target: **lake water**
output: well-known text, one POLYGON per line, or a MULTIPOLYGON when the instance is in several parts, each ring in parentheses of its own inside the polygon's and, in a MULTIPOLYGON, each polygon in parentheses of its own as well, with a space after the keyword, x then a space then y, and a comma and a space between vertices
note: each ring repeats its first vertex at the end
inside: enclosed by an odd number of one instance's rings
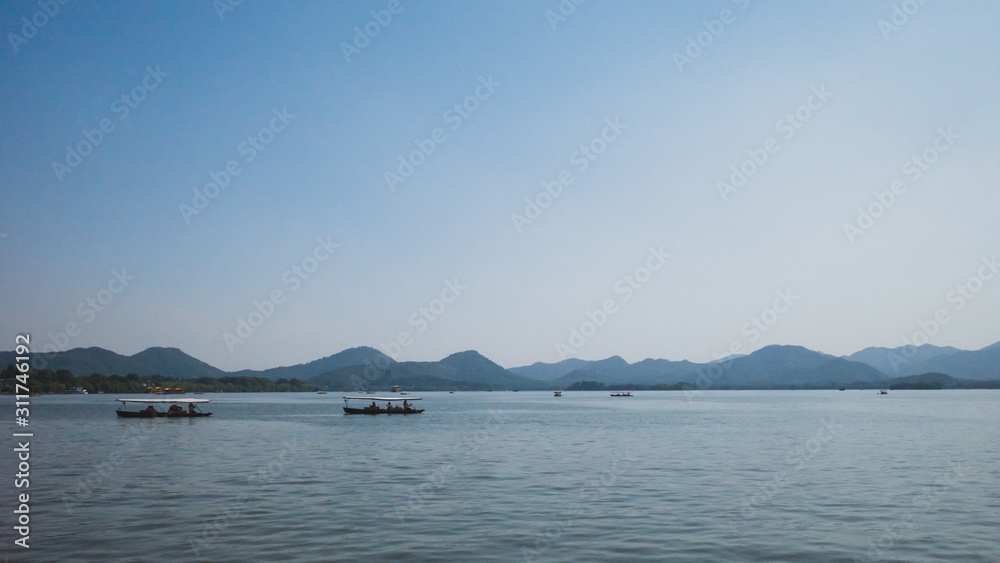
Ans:
MULTIPOLYGON (((632 398, 613 398, 604 392, 568 392, 560 399, 547 392, 420 393, 426 413, 410 416, 344 416, 340 394, 206 394, 216 415, 207 419, 118 419, 113 395, 32 397, 31 402, 30 551, 12 545, 15 470, 10 448, 2 457, 3 555, 14 561, 346 561, 351 559, 418 561, 999 561, 1000 545, 1000 391, 849 391, 707 391, 691 399, 681 392, 639 392, 632 398)), ((5 421, 7 445, 16 427, 5 421)), ((3 401, 12 416, 13 397, 3 401)))

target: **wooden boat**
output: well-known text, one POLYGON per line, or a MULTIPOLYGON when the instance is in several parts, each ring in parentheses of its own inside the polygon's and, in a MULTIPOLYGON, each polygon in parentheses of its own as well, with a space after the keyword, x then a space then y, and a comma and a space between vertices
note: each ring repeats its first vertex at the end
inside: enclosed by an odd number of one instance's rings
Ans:
MULTIPOLYGON (((345 396, 344 397, 345 403, 344 410, 345 414, 368 414, 372 415, 379 414, 418 414, 424 412, 424 409, 416 409, 410 405, 406 408, 404 408, 398 397, 345 396), (372 405, 359 406, 356 402, 353 407, 350 400, 372 401, 372 405), (398 402, 400 406, 391 406, 392 401, 398 402), (378 405, 382 402, 386 402, 384 406, 378 405)), ((406 402, 420 400, 420 397, 412 397, 405 399, 406 402)))
POLYGON ((554 394, 555 397, 562 397, 562 392, 560 391, 555 391, 554 394))
POLYGON ((615 397, 633 397, 632 393, 628 392, 624 392, 626 393, 611 393, 610 396, 615 397))
POLYGON ((202 412, 198 410, 196 405, 209 403, 209 399, 189 399, 185 400, 171 399, 158 399, 117 399, 122 403, 122 407, 116 411, 118 417, 127 418, 158 418, 162 417, 173 418, 184 418, 207 417, 212 416, 213 412, 202 412), (127 410, 131 404, 146 404, 147 408, 139 410, 127 410), (166 404, 170 405, 166 411, 160 411, 153 405, 166 404), (180 405, 184 402, 188 403, 188 410, 180 405))

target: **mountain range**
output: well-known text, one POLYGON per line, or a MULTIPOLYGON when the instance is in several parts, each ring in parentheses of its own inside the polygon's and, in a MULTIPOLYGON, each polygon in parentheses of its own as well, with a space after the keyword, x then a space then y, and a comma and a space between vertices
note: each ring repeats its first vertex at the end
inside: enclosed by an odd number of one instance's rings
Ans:
MULTIPOLYGON (((1000 380, 1000 342, 976 351, 928 345, 893 348, 867 348, 849 356, 837 357, 797 346, 771 345, 744 356, 735 356, 709 363, 647 359, 631 364, 619 356, 593 361, 572 358, 554 363, 541 363, 506 369, 475 351, 458 352, 436 362, 398 362, 372 347, 356 347, 307 363, 260 370, 222 371, 175 348, 152 347, 129 357, 98 347, 72 349, 47 356, 47 367, 54 370, 64 369, 81 376, 93 373, 155 375, 176 379, 205 377, 242 376, 303 380, 331 390, 389 389, 393 384, 414 390, 562 389, 582 380, 611 385, 670 385, 684 382, 702 388, 804 388, 850 386, 861 383, 886 385, 893 382, 916 382, 912 376, 931 374, 948 377, 950 386, 961 386, 962 381, 1000 380)), ((0 366, 14 362, 15 352, 0 352, 0 366)))

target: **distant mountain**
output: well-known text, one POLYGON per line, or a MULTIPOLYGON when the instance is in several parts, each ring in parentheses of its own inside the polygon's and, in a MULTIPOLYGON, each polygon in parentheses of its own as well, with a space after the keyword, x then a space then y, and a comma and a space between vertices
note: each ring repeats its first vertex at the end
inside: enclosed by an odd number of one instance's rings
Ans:
MULTIPOLYGON (((153 347, 129 357, 101 348, 78 348, 53 354, 43 366, 54 370, 65 369, 79 376, 93 373, 146 376, 155 375, 178 379, 237 375, 283 379, 313 380, 320 387, 349 391, 367 388, 387 389, 396 384, 412 390, 440 390, 564 389, 577 382, 588 381, 609 385, 674 385, 685 383, 699 386, 707 380, 713 389, 785 388, 886 385, 893 383, 934 383, 900 378, 937 373, 954 381, 941 380, 942 388, 973 388, 996 385, 1000 378, 1000 343, 975 351, 926 345, 915 348, 868 348, 847 357, 836 357, 797 346, 769 346, 746 355, 703 364, 650 358, 631 364, 617 355, 598 361, 571 359, 552 364, 539 363, 507 370, 475 351, 458 352, 436 362, 396 362, 371 346, 352 348, 311 362, 262 370, 222 371, 175 348, 153 347), (893 355, 899 354, 905 361, 901 363, 893 355), (895 360, 898 373, 892 369, 895 360)), ((0 352, 0 367, 15 362, 15 352, 0 352)))
MULTIPOLYGON (((126 356, 98 347, 77 348, 62 352, 55 352, 50 359, 43 358, 45 367, 54 371, 65 369, 76 375, 89 375, 93 373, 126 375, 132 373, 142 376, 154 375, 158 374, 167 377, 179 378, 222 377, 230 374, 188 355, 176 348, 153 347, 131 356, 126 356)), ((0 365, 14 362, 15 352, 0 352, 0 365)))
POLYGON ((564 387, 580 381, 595 381, 612 385, 626 384, 630 383, 650 385, 667 384, 675 384, 683 381, 694 383, 703 364, 697 364, 686 361, 675 362, 661 359, 647 359, 631 365, 619 356, 613 356, 608 359, 590 362, 585 366, 551 382, 564 387))
POLYGON ((899 375, 911 375, 929 372, 945 373, 959 380, 993 380, 1000 379, 1000 342, 978 350, 972 351, 959 351, 946 355, 940 355, 921 361, 909 361, 899 366, 899 375))
POLYGON ((517 374, 526 377, 542 381, 551 381, 575 370, 584 368, 590 361, 574 358, 569 358, 556 363, 549 363, 537 362, 529 366, 510 368, 507 370, 517 374))
POLYGON ((940 347, 927 344, 918 347, 908 346, 894 348, 870 347, 845 357, 849 360, 865 363, 892 377, 901 375, 900 369, 907 363, 917 363, 939 357, 947 356, 963 351, 953 347, 940 347))
POLYGON ((753 387, 805 387, 835 385, 841 385, 857 381, 881 381, 887 379, 883 373, 869 365, 817 352, 798 346, 773 345, 765 347, 748 355, 734 360, 717 379, 717 385, 722 386, 740 388, 753 387))
POLYGON ((277 380, 281 378, 307 380, 324 373, 340 368, 352 366, 366 366, 370 364, 377 366, 396 364, 396 361, 374 348, 363 346, 345 350, 336 354, 306 363, 289 366, 271 368, 263 371, 253 370, 241 370, 227 375, 265 377, 272 380, 277 380))
POLYGON ((472 390, 537 389, 545 387, 542 382, 512 373, 475 351, 467 351, 451 355, 437 362, 398 362, 386 370, 366 369, 362 366, 353 366, 336 369, 310 379, 313 384, 332 390, 351 391, 362 389, 388 390, 392 385, 400 385, 403 389, 418 390, 472 390))
POLYGON ((698 385, 699 377, 710 382, 712 388, 810 387, 840 385, 858 381, 878 382, 886 379, 885 375, 868 365, 820 353, 797 346, 768 346, 745 356, 731 357, 729 361, 698 364, 686 361, 677 362, 649 359, 630 365, 618 356, 597 362, 592 362, 582 368, 557 379, 551 383, 567 386, 580 381, 593 381, 611 385, 618 385, 630 383, 646 385, 673 385, 683 382, 698 385))
MULTIPOLYGON (((243 370, 235 372, 227 372, 214 367, 191 356, 176 348, 152 347, 129 357, 98 347, 72 349, 64 352, 56 352, 44 367, 54 371, 65 369, 76 375, 89 375, 94 373, 126 375, 132 373, 142 376, 160 375, 164 377, 182 379, 187 378, 239 376, 265 377, 272 380, 284 378, 305 380, 332 369, 353 365, 365 365, 366 361, 374 362, 382 357, 380 364, 396 364, 393 360, 374 348, 366 347, 353 348, 309 363, 263 370, 243 370)), ((0 367, 14 362, 15 352, 0 352, 0 367)))

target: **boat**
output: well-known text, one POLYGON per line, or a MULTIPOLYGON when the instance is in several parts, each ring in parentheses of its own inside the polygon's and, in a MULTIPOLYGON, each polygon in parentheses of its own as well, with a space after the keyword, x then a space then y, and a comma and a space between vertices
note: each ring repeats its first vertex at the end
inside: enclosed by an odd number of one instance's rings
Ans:
POLYGON ((118 417, 125 418, 158 418, 162 417, 175 418, 184 418, 207 417, 212 416, 213 412, 202 412, 198 410, 196 405, 209 403, 209 399, 158 399, 117 399, 122 403, 122 407, 116 411, 118 417), (139 410, 127 410, 131 404, 146 404, 147 408, 139 410), (164 405, 165 403, 170 405, 166 411, 160 411, 153 405, 164 405), (188 409, 180 405, 185 402, 189 404, 188 409))
POLYGON ((327 391, 318 391, 317 394, 328 394, 327 391))
POLYGON ((88 394, 87 390, 82 388, 83 387, 78 387, 73 389, 68 389, 63 393, 66 394, 88 394))
POLYGON ((888 394, 886 393, 888 392, 884 390, 880 390, 879 394, 882 395, 888 394))
POLYGON ((615 397, 631 397, 633 396, 631 392, 626 392, 624 393, 611 393, 610 396, 615 397))
MULTIPOLYGON (((345 414, 367 414, 371 415, 380 414, 418 414, 424 412, 424 409, 417 409, 410 406, 404 409, 402 406, 391 406, 391 401, 401 402, 398 397, 345 396, 344 396, 345 403, 344 410, 345 414), (351 400, 358 400, 366 402, 372 401, 372 405, 357 406, 357 403, 351 404, 351 400), (385 402, 385 406, 377 405, 381 402, 385 402)), ((408 402, 422 399, 419 397, 411 397, 404 400, 408 402)))
POLYGON ((391 388, 391 392, 400 392, 401 387, 398 385, 393 385, 391 388))
POLYGON ((560 391, 555 391, 554 394, 555 397, 562 397, 562 392, 560 391))

